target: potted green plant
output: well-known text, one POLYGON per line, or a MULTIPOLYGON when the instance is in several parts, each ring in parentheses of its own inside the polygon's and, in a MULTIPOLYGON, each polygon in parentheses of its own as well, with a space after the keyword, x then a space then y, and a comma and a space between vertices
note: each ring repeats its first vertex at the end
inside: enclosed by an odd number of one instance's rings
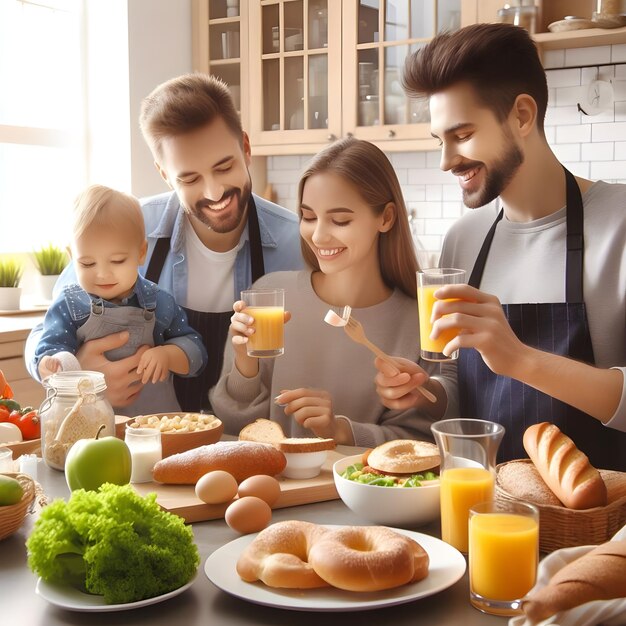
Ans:
POLYGON ((18 261, 12 258, 7 257, 0 260, 0 310, 18 310, 20 306, 21 289, 19 286, 23 271, 23 265, 18 261))
POLYGON ((46 300, 51 300, 53 288, 58 277, 69 262, 68 253, 63 249, 51 243, 50 244, 38 250, 33 253, 35 267, 39 273, 39 282, 41 295, 46 300))

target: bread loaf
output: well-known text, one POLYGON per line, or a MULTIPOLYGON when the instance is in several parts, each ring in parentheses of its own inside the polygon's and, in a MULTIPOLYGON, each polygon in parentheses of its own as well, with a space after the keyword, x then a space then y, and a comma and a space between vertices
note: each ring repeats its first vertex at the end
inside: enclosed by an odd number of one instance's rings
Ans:
POLYGON ((564 505, 572 509, 587 509, 608 504, 606 487, 598 470, 591 466, 586 455, 578 449, 572 440, 560 431, 556 425, 545 422, 530 426, 524 433, 523 446, 545 482, 564 505))
POLYGON ((153 477, 157 482, 175 484, 195 484, 199 478, 210 471, 223 470, 233 475, 238 483, 251 476, 260 474, 275 475, 283 471, 286 465, 285 455, 270 444, 242 441, 222 441, 170 456, 156 463, 153 469, 153 477))
POLYGON ((605 600, 626 597, 626 541, 612 541, 600 545, 563 567, 550 579, 549 584, 533 593, 523 604, 523 611, 533 623, 539 622, 559 612, 564 611, 594 600, 605 600))

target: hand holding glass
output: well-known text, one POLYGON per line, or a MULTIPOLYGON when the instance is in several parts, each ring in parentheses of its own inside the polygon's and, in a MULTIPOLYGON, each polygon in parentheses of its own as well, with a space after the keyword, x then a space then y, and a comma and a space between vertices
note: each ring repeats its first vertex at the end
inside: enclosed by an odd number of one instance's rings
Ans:
POLYGON ((433 306, 436 301, 434 294, 440 287, 450 284, 461 284, 465 282, 465 271, 451 268, 434 268, 417 271, 417 293, 420 333, 420 355, 422 359, 433 361, 446 361, 458 358, 458 350, 449 356, 444 355, 443 350, 447 343, 459 334, 457 329, 450 329, 440 333, 436 340, 430 338, 433 327, 431 320, 433 306))
POLYGON ((539 550, 539 514, 536 506, 519 502, 483 502, 472 506, 469 512, 469 555, 470 603, 483 612, 499 615, 515 615, 521 613, 521 601, 535 584, 537 571, 539 550))
POLYGON ((254 319, 253 327, 255 332, 248 337, 247 352, 249 356, 260 358, 275 357, 284 354, 284 289, 252 289, 241 292, 241 299, 247 304, 243 311, 254 319))

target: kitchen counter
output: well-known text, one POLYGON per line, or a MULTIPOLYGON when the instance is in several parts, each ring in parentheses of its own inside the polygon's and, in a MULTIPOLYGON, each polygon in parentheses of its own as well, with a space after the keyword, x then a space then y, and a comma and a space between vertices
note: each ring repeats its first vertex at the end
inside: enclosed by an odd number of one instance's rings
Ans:
MULTIPOLYGON (((128 611, 105 613, 84 613, 62 610, 49 604, 35 593, 36 576, 27 568, 24 542, 32 529, 34 521, 33 516, 29 516, 17 533, 0 542, 0 579, 2 623, 7 625, 42 626, 76 625, 88 623, 92 626, 117 625, 166 625, 206 626, 210 624, 290 626, 297 622, 299 626, 344 625, 354 620, 374 624, 448 626, 501 626, 507 624, 507 619, 483 614, 471 606, 468 599, 468 572, 453 586, 435 595, 403 605, 348 615, 339 613, 296 612, 253 604, 227 594, 214 586, 206 577, 203 567, 208 556, 216 549, 239 537, 223 520, 196 523, 192 526, 202 561, 198 575, 192 586, 182 594, 162 603, 128 611)), ((351 512, 340 500, 331 501, 275 510, 272 522, 293 519, 299 519, 319 523, 343 525, 364 525, 368 523, 351 512)), ((66 498, 69 494, 63 473, 48 468, 39 460, 38 480, 47 495, 66 498)), ((414 530, 439 537, 439 523, 414 530)), ((349 448, 345 449, 346 454, 354 451, 349 448)))

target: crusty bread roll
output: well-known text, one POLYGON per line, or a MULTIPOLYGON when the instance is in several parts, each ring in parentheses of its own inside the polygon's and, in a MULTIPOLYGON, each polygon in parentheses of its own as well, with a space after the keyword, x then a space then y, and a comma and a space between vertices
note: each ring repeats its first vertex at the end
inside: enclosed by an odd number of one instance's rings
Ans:
POLYGON ((309 452, 314 452, 334 449, 336 446, 334 439, 313 437, 309 438, 302 438, 286 437, 280 425, 276 422, 264 418, 260 418, 246 426, 239 432, 239 440, 262 442, 271 444, 282 452, 288 453, 309 452))
POLYGON ((523 611, 532 622, 537 623, 555 614, 594 600, 603 600, 626 597, 626 541, 612 541, 600 545, 560 569, 550 580, 549 584, 533 593, 523 604, 523 611))
POLYGON ((578 449, 572 440, 560 431, 556 425, 546 422, 533 425, 526 429, 523 438, 523 446, 545 482, 565 506, 572 509, 586 509, 607 505, 607 490, 600 474, 590 463, 586 455, 578 449))
POLYGON ((367 464, 376 470, 391 474, 412 474, 430 469, 440 465, 440 456, 438 447, 434 444, 428 442, 412 440, 392 440, 378 446, 371 451, 367 457, 367 464))
POLYGON ((499 466, 497 476, 498 485, 512 496, 534 504, 558 506, 563 507, 562 503, 543 480, 534 464, 528 460, 518 460, 505 463, 499 466))
POLYGON ((251 476, 260 474, 275 475, 283 471, 286 465, 285 455, 270 444, 244 441, 222 441, 170 456, 156 463, 153 469, 153 477, 157 482, 175 484, 195 484, 201 476, 211 471, 218 470, 223 470, 231 474, 239 482, 251 476))

